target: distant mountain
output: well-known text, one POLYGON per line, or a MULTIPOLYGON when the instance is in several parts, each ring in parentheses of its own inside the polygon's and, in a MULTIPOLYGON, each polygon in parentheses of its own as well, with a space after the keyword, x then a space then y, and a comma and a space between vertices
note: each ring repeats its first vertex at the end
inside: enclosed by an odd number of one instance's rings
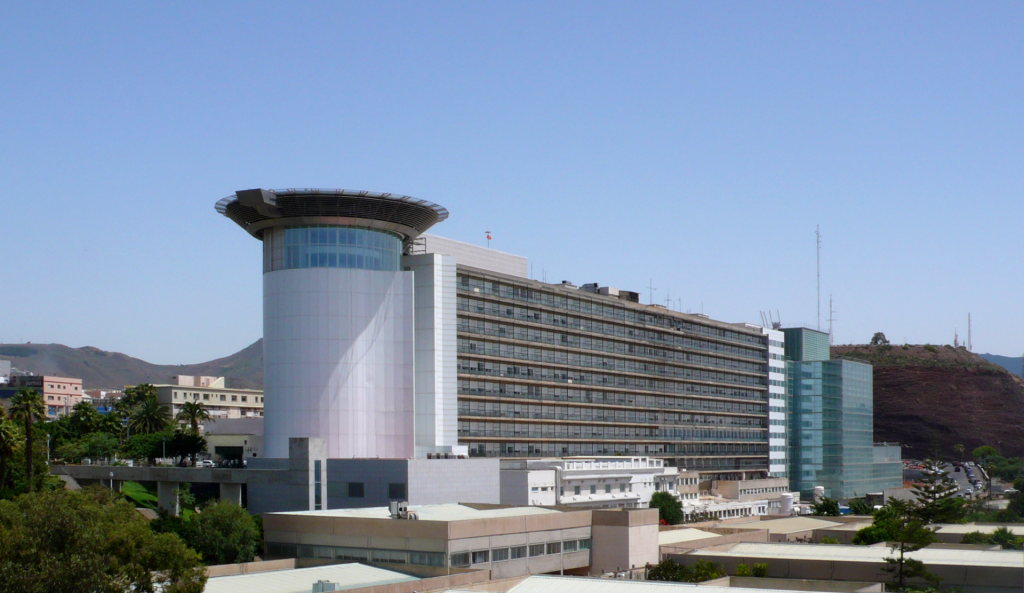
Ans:
POLYGON ((76 378, 82 378, 84 389, 120 389, 127 385, 146 383, 167 383, 171 376, 178 375, 224 376, 228 387, 263 389, 263 348, 261 339, 231 356, 203 363, 184 365, 156 365, 119 353, 109 352, 92 347, 72 348, 58 344, 0 345, 0 359, 11 360, 13 367, 40 375, 51 375, 76 378))
POLYGON ((981 445, 993 445, 1007 455, 1024 456, 1024 441, 1020 437, 1024 423, 1024 381, 984 355, 979 356, 960 347, 925 345, 895 345, 889 348, 856 345, 832 347, 833 357, 840 356, 864 360, 874 365, 874 438, 876 442, 898 442, 903 445, 905 458, 922 458, 937 450, 952 457, 954 444, 963 444, 968 452, 981 445))
POLYGON ((991 354, 979 354, 980 357, 988 361, 1003 367, 1011 373, 1021 377, 1022 371, 1022 362, 1024 358, 1020 357, 1009 357, 991 354))

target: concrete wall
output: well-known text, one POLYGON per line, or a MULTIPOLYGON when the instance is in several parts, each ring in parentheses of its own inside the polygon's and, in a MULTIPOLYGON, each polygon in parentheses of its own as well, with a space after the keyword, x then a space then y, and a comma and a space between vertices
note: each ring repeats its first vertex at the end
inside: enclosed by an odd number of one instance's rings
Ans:
POLYGON ((408 459, 408 477, 409 483, 408 502, 415 505, 457 503, 500 504, 500 460, 496 458, 475 458, 471 459, 408 459))
POLYGON ((658 531, 658 509, 617 509, 615 510, 593 510, 592 528, 593 538, 591 574, 601 574, 618 570, 644 566, 648 563, 657 564, 659 560, 658 531))
POLYGON ((376 507, 386 507, 390 501, 389 494, 389 484, 398 483, 406 485, 407 497, 409 492, 409 460, 375 459, 329 459, 327 462, 328 472, 331 477, 327 487, 328 509, 376 507), (347 487, 349 482, 364 483, 364 498, 349 497, 347 487))
POLYGON ((329 458, 409 458, 414 456, 414 400, 413 273, 393 272, 340 268, 282 269, 264 274, 265 455, 280 458, 287 456, 288 437, 313 437, 326 439, 329 458))

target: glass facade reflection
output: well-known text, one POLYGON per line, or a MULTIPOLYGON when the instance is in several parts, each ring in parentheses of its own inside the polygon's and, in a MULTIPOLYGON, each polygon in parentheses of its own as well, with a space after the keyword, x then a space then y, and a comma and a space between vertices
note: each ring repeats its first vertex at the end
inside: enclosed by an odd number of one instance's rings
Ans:
POLYGON ((805 495, 811 495, 815 486, 823 486, 827 497, 845 499, 902 486, 902 467, 898 447, 875 447, 873 441, 873 367, 868 364, 846 360, 822 361, 790 361, 787 365, 788 392, 791 398, 789 413, 790 432, 791 488, 805 495))
POLYGON ((268 229, 264 234, 264 273, 278 270, 308 268, 350 268, 383 271, 399 271, 401 267, 402 241, 397 235, 384 231, 366 228, 318 225, 268 229))

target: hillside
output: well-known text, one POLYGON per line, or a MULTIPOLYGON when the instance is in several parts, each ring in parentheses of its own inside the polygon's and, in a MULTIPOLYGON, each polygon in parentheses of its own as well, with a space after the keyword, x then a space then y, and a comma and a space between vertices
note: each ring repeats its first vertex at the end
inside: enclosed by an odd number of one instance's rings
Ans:
POLYGON ((203 363, 184 365, 156 365, 120 353, 104 351, 94 347, 72 348, 58 344, 0 345, 0 358, 11 361, 13 367, 38 374, 81 378, 86 389, 100 388, 119 389, 127 385, 143 383, 166 383, 173 375, 191 375, 224 376, 229 387, 263 389, 263 356, 262 339, 240 351, 227 357, 203 363))
POLYGON ((1024 358, 1020 357, 1010 357, 992 354, 980 354, 981 357, 988 361, 1000 365, 1011 373, 1020 376, 1022 373, 1022 363, 1024 363, 1024 358))
POLYGON ((923 457, 936 448, 948 455, 954 455, 953 446, 960 442, 968 451, 985 444, 997 445, 1005 455, 1024 456, 1024 382, 1000 366, 964 349, 945 346, 894 346, 890 347, 838 346, 832 348, 833 355, 864 360, 874 365, 874 419, 875 441, 901 442, 906 457, 923 457))

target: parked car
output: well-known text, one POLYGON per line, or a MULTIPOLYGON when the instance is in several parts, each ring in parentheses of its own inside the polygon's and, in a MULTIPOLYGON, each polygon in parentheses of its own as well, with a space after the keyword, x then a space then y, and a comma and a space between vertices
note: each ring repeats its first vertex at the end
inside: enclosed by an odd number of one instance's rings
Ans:
POLYGON ((196 467, 201 468, 212 468, 216 467, 215 463, 211 460, 207 459, 205 460, 198 460, 196 463, 196 467))

